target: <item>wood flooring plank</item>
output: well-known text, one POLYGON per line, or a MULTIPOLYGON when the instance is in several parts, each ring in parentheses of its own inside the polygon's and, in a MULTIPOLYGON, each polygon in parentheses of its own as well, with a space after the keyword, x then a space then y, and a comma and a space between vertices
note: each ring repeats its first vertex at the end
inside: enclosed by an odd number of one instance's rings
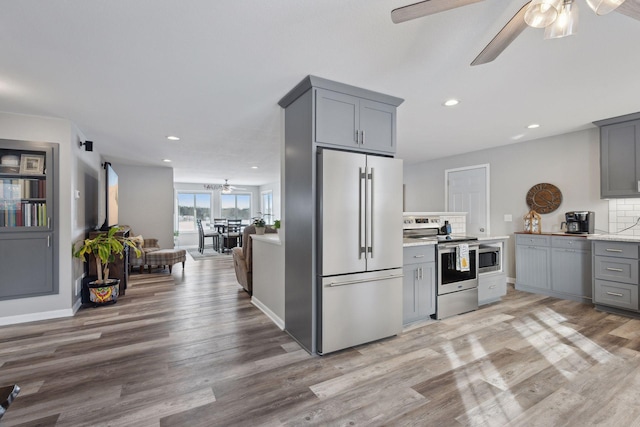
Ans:
POLYGON ((130 275, 131 286, 116 305, 81 309, 74 317, 0 327, 0 383, 19 384, 23 390, 2 420, 4 425, 47 426, 119 425, 152 426, 290 426, 307 425, 428 426, 493 425, 633 425, 640 420, 640 344, 639 321, 594 310, 590 305, 522 292, 509 287, 503 301, 463 315, 411 325, 399 335, 324 356, 310 355, 251 304, 250 297, 236 282, 231 256, 187 263, 185 269, 130 275))

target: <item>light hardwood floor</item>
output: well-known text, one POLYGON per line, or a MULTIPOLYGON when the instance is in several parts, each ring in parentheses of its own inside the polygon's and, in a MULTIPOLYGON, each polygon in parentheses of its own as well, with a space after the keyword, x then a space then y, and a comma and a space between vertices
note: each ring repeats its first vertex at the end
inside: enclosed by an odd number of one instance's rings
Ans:
POLYGON ((595 311, 591 306, 510 290, 504 301, 468 314, 411 327, 400 336, 321 357, 309 355, 250 303, 250 297, 237 286, 230 256, 195 262, 189 259, 184 272, 178 265, 172 273, 135 275, 128 293, 113 306, 83 309, 73 318, 0 327, 0 385, 18 383, 23 389, 0 423, 4 426, 155 426, 360 425, 473 426, 640 425, 640 321, 595 311))

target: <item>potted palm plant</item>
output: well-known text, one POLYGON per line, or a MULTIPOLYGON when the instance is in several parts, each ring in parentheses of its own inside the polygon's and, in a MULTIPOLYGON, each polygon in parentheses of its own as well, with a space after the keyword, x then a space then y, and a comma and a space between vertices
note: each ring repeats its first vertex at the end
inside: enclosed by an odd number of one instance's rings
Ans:
POLYGON ((258 217, 253 219, 253 226, 254 224, 256 230, 256 234, 261 235, 265 234, 266 225, 265 220, 262 218, 258 217))
POLYGON ((141 252, 136 245, 134 239, 115 234, 122 229, 119 227, 112 227, 106 233, 102 233, 91 239, 86 239, 80 242, 75 245, 73 255, 85 262, 88 262, 87 255, 93 255, 96 264, 97 280, 89 283, 90 292, 89 295, 91 302, 98 303, 117 300, 119 279, 109 279, 109 263, 113 262, 116 256, 122 257, 126 246, 132 247, 139 258, 141 252))

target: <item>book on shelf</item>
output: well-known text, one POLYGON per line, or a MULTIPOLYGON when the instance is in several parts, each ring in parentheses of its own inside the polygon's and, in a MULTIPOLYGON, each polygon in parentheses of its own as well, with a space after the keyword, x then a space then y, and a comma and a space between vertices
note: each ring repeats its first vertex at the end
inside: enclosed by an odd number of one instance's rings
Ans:
POLYGON ((42 202, 35 203, 33 202, 16 202, 18 203, 4 201, 0 203, 0 227, 47 227, 47 218, 46 203, 42 202))

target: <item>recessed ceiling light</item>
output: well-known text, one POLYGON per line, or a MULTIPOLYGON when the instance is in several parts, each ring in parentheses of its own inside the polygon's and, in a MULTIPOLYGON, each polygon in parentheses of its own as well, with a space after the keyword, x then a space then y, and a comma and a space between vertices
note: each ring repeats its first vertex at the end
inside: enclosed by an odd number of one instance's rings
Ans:
POLYGON ((532 129, 539 128, 540 126, 539 124, 533 123, 535 124, 531 124, 527 126, 528 129, 532 129))
POLYGON ((258 169, 258 166, 251 166, 252 169, 258 169))
POLYGON ((510 138, 513 140, 518 140, 524 137, 526 135, 522 134, 517 134, 519 135, 515 135, 510 138))
POLYGON ((176 136, 170 135, 168 136, 167 137, 168 140, 176 141, 180 140, 180 138, 176 136))
POLYGON ((449 107, 453 106, 458 105, 460 101, 456 99, 450 99, 446 101, 445 101, 443 105, 449 107))
POLYGON ((169 163, 170 162, 172 161, 169 159, 164 159, 161 161, 169 163))

